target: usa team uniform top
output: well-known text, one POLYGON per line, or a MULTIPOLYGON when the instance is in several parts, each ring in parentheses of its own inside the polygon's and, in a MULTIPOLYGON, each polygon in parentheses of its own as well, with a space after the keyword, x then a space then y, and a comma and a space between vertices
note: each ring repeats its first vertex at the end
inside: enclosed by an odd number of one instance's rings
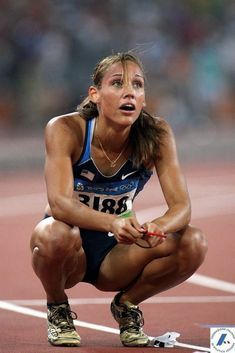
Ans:
POLYGON ((81 202, 90 207, 98 211, 119 215, 127 210, 127 201, 129 200, 133 201, 136 196, 142 189, 151 176, 153 172, 143 167, 137 168, 133 167, 133 163, 130 159, 126 161, 114 175, 108 176, 103 175, 96 166, 91 156, 91 145, 95 124, 95 118, 87 120, 85 140, 83 150, 80 159, 73 165, 74 185, 74 192, 81 202))

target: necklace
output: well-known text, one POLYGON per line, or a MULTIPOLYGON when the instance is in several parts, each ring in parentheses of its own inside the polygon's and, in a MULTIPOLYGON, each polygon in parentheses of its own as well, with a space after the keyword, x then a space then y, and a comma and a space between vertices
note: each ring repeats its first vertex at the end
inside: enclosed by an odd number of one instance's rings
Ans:
POLYGON ((117 162, 121 157, 126 149, 128 144, 128 140, 125 144, 123 148, 116 158, 114 159, 116 160, 111 160, 107 154, 104 148, 98 135, 97 128, 96 126, 96 136, 102 151, 105 157, 110 163, 110 167, 113 168, 115 167, 117 162))

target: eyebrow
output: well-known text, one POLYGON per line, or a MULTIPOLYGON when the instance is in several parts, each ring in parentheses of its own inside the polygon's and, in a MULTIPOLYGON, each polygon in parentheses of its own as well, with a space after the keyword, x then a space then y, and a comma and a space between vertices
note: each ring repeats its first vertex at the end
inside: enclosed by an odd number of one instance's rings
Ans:
MULTIPOLYGON (((115 77, 116 76, 121 77, 124 75, 120 73, 114 73, 116 74, 112 74, 111 77, 115 77)), ((139 74, 135 74, 135 76, 143 79, 145 78, 143 76, 139 74)))

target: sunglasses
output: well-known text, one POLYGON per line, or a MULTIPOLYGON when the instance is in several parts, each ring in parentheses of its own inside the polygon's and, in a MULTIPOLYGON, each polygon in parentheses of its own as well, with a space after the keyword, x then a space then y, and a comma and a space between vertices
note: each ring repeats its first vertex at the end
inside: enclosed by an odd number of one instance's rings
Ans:
POLYGON ((147 231, 143 233, 143 237, 137 240, 135 244, 143 248, 152 248, 152 247, 149 241, 149 237, 155 236, 156 237, 166 239, 167 236, 165 234, 157 232, 149 232, 147 231))

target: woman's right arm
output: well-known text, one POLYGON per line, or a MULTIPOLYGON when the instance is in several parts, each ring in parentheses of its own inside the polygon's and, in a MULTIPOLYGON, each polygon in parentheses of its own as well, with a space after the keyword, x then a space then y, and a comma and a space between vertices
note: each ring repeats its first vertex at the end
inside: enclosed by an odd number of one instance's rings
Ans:
POLYGON ((45 167, 45 175, 47 190, 47 196, 52 216, 57 220, 86 229, 105 231, 111 231, 113 223, 116 217, 116 216, 99 212, 92 209, 83 204, 77 199, 74 197, 73 188, 73 182, 72 161, 77 145, 78 141, 81 141, 80 149, 82 150, 83 136, 82 138, 82 129, 75 134, 67 122, 68 118, 64 117, 60 117, 51 120, 48 124, 45 131, 46 158, 45 167), (77 133, 81 136, 77 137, 77 133))

